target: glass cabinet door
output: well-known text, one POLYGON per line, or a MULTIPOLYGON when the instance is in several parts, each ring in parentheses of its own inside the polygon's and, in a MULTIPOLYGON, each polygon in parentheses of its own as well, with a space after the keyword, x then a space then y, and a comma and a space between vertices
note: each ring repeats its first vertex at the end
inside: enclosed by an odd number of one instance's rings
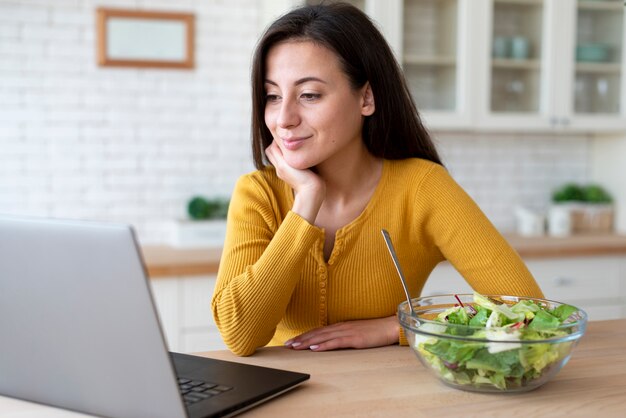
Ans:
POLYGON ((487 129, 493 128, 532 131, 554 130, 599 133, 623 130, 626 122, 626 111, 624 104, 626 89, 622 81, 626 73, 624 66, 624 0, 477 0, 477 4, 488 8, 480 12, 489 16, 485 29, 478 27, 479 42, 490 48, 477 63, 479 77, 483 77, 487 92, 478 94, 480 98, 478 112, 479 125, 487 129))
MULTIPOLYGON (((428 127, 440 130, 466 129, 528 131, 622 132, 626 124, 626 54, 625 5, 623 0, 349 0, 376 21, 401 63, 411 92, 428 127)), ((315 3, 320 0, 264 0, 265 8, 273 12, 278 8, 274 4, 315 3)))
POLYGON ((528 0, 524 1, 506 0, 495 0, 493 4, 493 22, 491 38, 491 84, 490 109, 492 113, 506 112, 539 113, 541 105, 542 45, 542 30, 544 18, 543 2, 528 0))
MULTIPOLYGON (((472 98, 469 92, 471 84, 471 18, 470 14, 474 0, 346 0, 368 14, 379 28, 389 44, 403 69, 409 88, 424 121, 429 128, 450 130, 466 129, 471 127, 472 98)), ((261 23, 266 23, 289 5, 331 3, 338 0, 264 0, 261 23)))
POLYGON ((362 10, 363 11, 365 11, 365 0, 306 0, 304 4, 311 5, 325 4, 341 2, 345 3, 349 3, 354 6, 362 10))
POLYGON ((403 13, 404 23, 402 63, 409 87, 419 110, 454 111, 457 106, 457 27, 458 5, 456 0, 405 0, 403 13))
POLYGON ((618 115, 621 111, 623 96, 622 76, 623 72, 624 6, 622 0, 605 0, 601 1, 585 0, 579 0, 577 4, 576 17, 575 60, 574 70, 573 109, 575 114, 602 115, 618 115))
POLYGON ((401 25, 399 56, 410 91, 425 122, 431 128, 445 130, 466 129, 471 126, 472 104, 473 97, 469 93, 472 84, 471 53, 472 49, 471 14, 473 0, 404 0, 400 2, 401 14, 399 21, 401 25))

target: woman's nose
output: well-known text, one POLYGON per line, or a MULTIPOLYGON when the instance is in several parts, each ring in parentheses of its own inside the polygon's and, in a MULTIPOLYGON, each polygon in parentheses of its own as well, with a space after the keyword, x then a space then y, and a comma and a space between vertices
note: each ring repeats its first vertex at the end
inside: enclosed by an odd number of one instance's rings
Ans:
POLYGON ((297 108, 297 104, 292 101, 293 100, 284 99, 281 104, 277 120, 277 125, 281 128, 287 128, 299 125, 300 118, 298 114, 297 108))

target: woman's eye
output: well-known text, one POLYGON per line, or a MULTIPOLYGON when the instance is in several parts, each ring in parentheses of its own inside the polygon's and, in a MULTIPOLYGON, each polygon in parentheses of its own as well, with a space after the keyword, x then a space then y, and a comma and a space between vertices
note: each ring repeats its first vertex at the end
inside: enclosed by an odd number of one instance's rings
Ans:
POLYGON ((319 99, 321 96, 321 94, 311 93, 303 93, 301 96, 301 98, 307 101, 313 101, 319 99))
POLYGON ((274 94, 266 94, 265 99, 266 97, 266 102, 271 103, 276 102, 278 101, 280 97, 278 95, 274 94))

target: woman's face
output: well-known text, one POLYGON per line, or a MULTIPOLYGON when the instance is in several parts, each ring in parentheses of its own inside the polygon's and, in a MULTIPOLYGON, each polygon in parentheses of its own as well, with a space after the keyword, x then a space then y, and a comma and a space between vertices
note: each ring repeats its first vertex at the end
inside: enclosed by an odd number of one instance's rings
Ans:
POLYGON ((374 111, 374 101, 368 84, 357 90, 353 89, 346 74, 342 71, 338 57, 331 50, 310 41, 286 41, 273 46, 267 54, 265 89, 266 95, 265 122, 281 150, 287 163, 294 168, 303 169, 314 167, 332 159, 340 159, 345 155, 353 154, 356 148, 363 147, 362 136, 363 116, 371 115, 374 111))

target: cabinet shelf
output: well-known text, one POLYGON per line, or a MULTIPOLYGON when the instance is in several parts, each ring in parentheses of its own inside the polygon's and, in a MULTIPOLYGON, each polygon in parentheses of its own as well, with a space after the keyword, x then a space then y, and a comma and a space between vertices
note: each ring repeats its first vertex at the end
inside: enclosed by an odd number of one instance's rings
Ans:
POLYGON ((619 74, 622 68, 620 64, 616 63, 577 63, 575 67, 576 71, 580 73, 592 73, 596 74, 601 73, 614 73, 619 74))
POLYGON ((624 6, 621 1, 614 1, 606 0, 604 1, 579 1, 577 6, 579 10, 616 11, 621 11, 624 6))
POLYGON ((452 56, 438 56, 416 55, 404 55, 404 65, 418 65, 441 66, 452 66, 456 65, 456 59, 452 56))
POLYGON ((508 59, 502 58, 492 59, 492 67, 499 69, 508 69, 531 70, 536 70, 540 69, 541 65, 539 60, 531 59, 533 60, 508 59))
POLYGON ((532 5, 540 5, 542 2, 542 0, 494 0, 494 3, 499 4, 523 5, 525 6, 532 5))

